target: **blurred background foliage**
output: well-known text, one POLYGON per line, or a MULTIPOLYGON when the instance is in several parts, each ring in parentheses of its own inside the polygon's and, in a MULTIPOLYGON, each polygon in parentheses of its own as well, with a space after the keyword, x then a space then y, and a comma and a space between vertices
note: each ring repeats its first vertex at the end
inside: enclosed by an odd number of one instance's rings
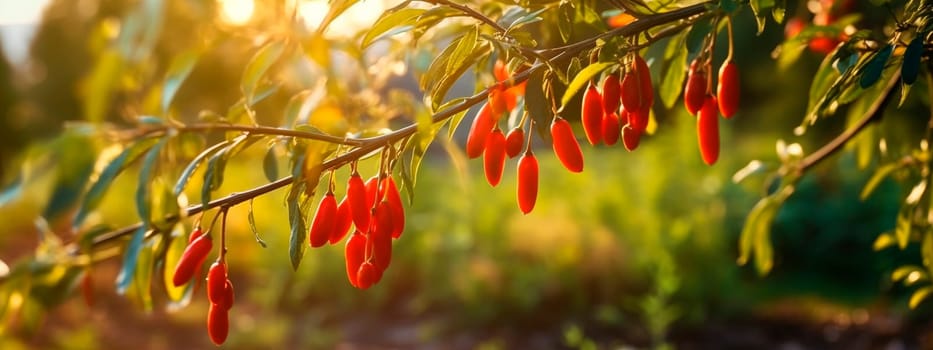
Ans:
MULTIPOLYGON (((537 209, 522 216, 515 203, 514 166, 508 166, 503 184, 493 190, 486 185, 479 162, 468 162, 456 148, 463 142, 459 134, 451 142, 439 136, 420 171, 413 204, 407 209, 408 229, 395 246, 394 263, 380 285, 362 292, 346 284, 341 245, 309 251, 298 271, 292 271, 287 258, 288 224, 281 190, 252 202, 266 249, 257 244, 246 222, 246 204, 231 209, 228 259, 239 302, 231 315, 230 348, 574 348, 614 347, 755 348, 779 344, 818 348, 929 347, 929 305, 909 313, 904 289, 889 281, 890 272, 903 263, 919 264, 919 249, 872 251, 877 234, 892 229, 904 188, 887 179, 867 201, 857 197, 871 172, 857 168, 853 151, 843 152, 804 177, 795 193, 779 212, 772 234, 777 259, 771 275, 760 279, 751 267, 736 266, 737 238, 746 215, 765 188, 761 175, 735 185, 731 175, 755 158, 775 167, 775 139, 801 143, 806 150, 815 149, 844 127, 844 118, 826 119, 804 137, 792 136, 806 108, 805 89, 823 57, 808 52, 786 71, 778 71, 770 53, 784 36, 776 25, 759 37, 751 30, 736 31, 737 61, 742 71, 743 107, 737 118, 722 122, 723 153, 717 166, 705 167, 695 149, 694 119, 678 104, 671 111, 658 111, 659 131, 631 154, 620 147, 587 149, 585 173, 566 173, 544 145, 538 152, 542 177, 537 209)), ((57 0, 47 8, 31 49, 28 64, 18 67, 0 61, 0 166, 8 182, 27 150, 51 143, 87 156, 101 146, 75 144, 57 139, 66 124, 86 114, 83 92, 95 66, 95 36, 108 29, 108 18, 126 16, 129 2, 117 0, 81 1, 57 0)), ((89 309, 76 297, 43 312, 40 301, 26 299, 17 326, 0 335, 0 348, 141 348, 168 349, 209 347, 202 320, 208 306, 201 292, 187 309, 142 311, 137 299, 116 295, 112 284, 120 263, 115 258, 94 267, 95 304, 89 309)), ((196 67, 177 95, 178 118, 192 118, 203 110, 223 111, 240 97, 238 82, 256 29, 277 21, 274 2, 259 4, 248 26, 222 24, 214 1, 166 1, 164 32, 151 53, 138 57, 139 81, 126 80, 106 106, 109 122, 119 124, 141 112, 122 109, 121 94, 139 94, 147 76, 166 67, 174 56, 204 37, 222 38, 222 48, 196 67)), ((0 209, 0 258, 11 263, 30 255, 38 243, 34 222, 54 190, 50 179, 33 183, 23 197, 0 209)), ((132 173, 118 178, 95 219, 119 226, 136 222, 129 209, 136 178, 132 173)), ((265 151, 255 147, 228 164, 228 179, 218 193, 241 191, 266 182, 257 165, 265 151)), ((916 144, 911 115, 926 116, 925 105, 911 102, 879 124, 901 143, 916 144)), ((755 28, 751 14, 742 12, 736 19, 736 28, 755 28)), ((452 94, 469 95, 471 82, 464 82, 452 94)), ((288 100, 274 96, 264 104, 282 106, 288 100)), ((371 174, 378 165, 371 159, 361 165, 371 174)), ((413 86, 411 78, 400 78, 394 85, 413 86)), ((866 22, 884 14, 865 12, 866 22)), ((789 7, 800 13, 805 2, 789 7)), ((166 300, 156 291, 157 306, 166 300)))

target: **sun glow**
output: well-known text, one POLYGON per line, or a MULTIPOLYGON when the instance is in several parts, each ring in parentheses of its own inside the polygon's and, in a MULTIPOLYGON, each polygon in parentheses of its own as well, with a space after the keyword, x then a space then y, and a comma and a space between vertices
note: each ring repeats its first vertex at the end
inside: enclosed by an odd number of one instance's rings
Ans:
MULTIPOLYGON (((358 31, 372 25, 385 9, 386 5, 384 0, 369 0, 358 2, 349 8, 341 15, 334 20, 329 26, 326 32, 329 36, 345 37, 354 35, 358 31)), ((298 7, 299 12, 305 23, 309 29, 315 29, 319 26, 329 9, 328 1, 324 0, 305 0, 299 2, 298 7)))
POLYGON ((249 21, 253 14, 255 5, 253 0, 219 0, 221 8, 221 14, 222 18, 225 22, 237 25, 243 24, 249 21))

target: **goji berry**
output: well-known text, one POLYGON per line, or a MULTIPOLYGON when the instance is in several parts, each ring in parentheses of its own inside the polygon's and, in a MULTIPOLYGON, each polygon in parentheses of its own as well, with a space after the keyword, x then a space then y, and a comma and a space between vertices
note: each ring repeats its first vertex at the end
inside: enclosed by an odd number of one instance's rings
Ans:
POLYGON ((520 210, 525 214, 531 212, 535 206, 538 189, 539 174, 539 168, 538 163, 532 151, 529 148, 519 160, 517 174, 517 198, 520 210))
POLYGON ((551 134, 553 141, 553 149, 557 157, 565 167, 572 172, 582 172, 583 168, 583 156, 579 144, 574 136, 572 128, 569 123, 565 119, 558 117, 553 120, 550 129, 551 134))
POLYGON ((509 158, 513 158, 517 156, 521 152, 524 141, 524 137, 523 128, 517 127, 511 130, 506 136, 506 153, 509 158))
POLYGON ((505 153, 506 142, 505 137, 500 129, 496 128, 488 137, 484 153, 484 168, 485 176, 489 184, 494 187, 500 182, 504 167, 506 154, 505 153))
POLYGON ((341 241, 348 233, 353 223, 353 221, 350 206, 348 201, 345 196, 338 205, 335 218, 335 228, 330 237, 329 238, 329 244, 335 244, 341 241))
POLYGON ((359 231, 354 232, 347 241, 345 249, 345 260, 347 273, 350 284, 357 288, 358 285, 357 274, 360 266, 365 259, 365 253, 367 242, 366 236, 359 231))
POLYGON ((173 277, 173 285, 180 286, 188 282, 193 276, 195 272, 204 262, 212 248, 212 238, 208 235, 201 235, 195 239, 187 246, 177 264, 175 270, 173 277))
POLYGON ((708 84, 705 72, 701 71, 700 68, 699 60, 694 60, 690 66, 687 81, 684 90, 684 103, 687 110, 691 115, 695 115, 703 105, 707 92, 708 84))
POLYGON ((353 222, 358 229, 364 230, 369 226, 370 210, 371 206, 367 206, 368 201, 366 187, 362 179, 358 173, 354 172, 350 177, 348 182, 346 198, 349 204, 350 211, 353 222))
POLYGON ((717 99, 720 113, 727 119, 732 117, 737 110, 739 103, 740 96, 739 85, 739 80, 737 68, 734 62, 730 60, 722 64, 719 75, 717 94, 717 99))
POLYGON ((211 303, 218 304, 225 304, 226 292, 225 288, 227 277, 226 265, 219 260, 216 261, 210 266, 207 277, 207 289, 208 299, 211 303))
POLYGON ((311 247, 320 247, 326 244, 333 234, 336 228, 337 210, 337 205, 335 197, 332 192, 328 192, 321 200, 314 216, 309 232, 309 243, 311 247))
POLYGON ((621 128, 620 124, 620 120, 618 116, 615 112, 610 113, 606 113, 603 118, 601 128, 603 133, 602 137, 606 145, 613 145, 618 142, 620 134, 621 128))
POLYGON ((581 109, 581 120, 586 137, 591 145, 596 145, 602 142, 602 136, 601 127, 603 112, 603 99, 594 84, 590 83, 584 94, 581 109))
POLYGON ((211 304, 209 308, 207 323, 209 337, 215 345, 220 345, 224 343, 229 333, 229 315, 227 310, 223 305, 211 304))
POLYGON ((482 106, 474 119, 468 134, 466 145, 466 151, 467 155, 471 160, 482 155, 487 137, 491 132, 495 125, 497 120, 493 115, 491 108, 487 102, 482 106))
POLYGON ((715 96, 708 96, 703 107, 698 114, 697 127, 698 142, 701 155, 704 162, 708 165, 713 165, 718 159, 720 145, 718 125, 718 121, 719 115, 717 102, 715 96))

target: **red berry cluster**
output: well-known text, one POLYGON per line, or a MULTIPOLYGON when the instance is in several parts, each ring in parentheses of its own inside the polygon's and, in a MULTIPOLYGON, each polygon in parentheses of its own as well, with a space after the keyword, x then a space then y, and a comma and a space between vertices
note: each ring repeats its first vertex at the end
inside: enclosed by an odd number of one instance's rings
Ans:
MULTIPOLYGON (((631 151, 637 148, 641 137, 648 126, 650 111, 654 101, 653 87, 650 72, 647 64, 643 58, 637 55, 633 55, 630 65, 622 65, 627 68, 623 77, 613 71, 603 79, 601 92, 592 81, 584 94, 581 110, 581 120, 588 143, 595 146, 600 144, 613 145, 621 138, 624 146, 627 150, 631 151)), ((565 161, 567 168, 574 171, 565 161)))
MULTIPOLYGON (((819 26, 829 26, 835 23, 840 16, 853 11, 855 3, 851 0, 812 0, 807 2, 807 9, 813 14, 812 25, 819 26)), ((828 31, 818 31, 808 42, 808 47, 812 52, 824 55, 828 54, 836 48, 839 43, 848 39, 848 35, 843 32, 837 33, 832 33, 828 31)), ((803 16, 798 16, 788 20, 785 27, 785 38, 788 39, 794 37, 808 26, 803 16)))
MULTIPOLYGON (((207 289, 208 299, 211 304, 208 313, 207 323, 208 333, 212 341, 217 345, 224 344, 229 331, 229 312, 234 302, 234 291, 231 283, 227 276, 227 269, 222 253, 216 262, 211 265, 207 275, 207 289)), ((176 287, 181 286, 189 282, 204 264, 213 246, 211 235, 202 233, 201 228, 196 228, 189 237, 189 242, 175 268, 173 283, 176 287)))
POLYGON ((699 147, 702 158, 706 164, 711 165, 718 160, 720 145, 718 125, 718 119, 720 114, 727 119, 731 118, 737 111, 739 103, 739 79, 737 65, 728 57, 720 67, 716 94, 712 94, 712 69, 707 61, 698 56, 690 65, 684 89, 684 104, 689 113, 697 116, 697 131, 699 147))
POLYGON ((391 174, 385 173, 371 177, 364 183, 359 173, 354 169, 348 181, 347 193, 338 205, 332 189, 323 197, 314 216, 309 232, 309 243, 311 247, 321 247, 327 243, 335 244, 343 240, 355 225, 354 232, 347 241, 345 249, 345 257, 347 274, 350 284, 359 289, 367 289, 380 281, 391 260, 392 248, 392 240, 400 237, 403 232, 405 223, 404 210, 400 194, 391 174))

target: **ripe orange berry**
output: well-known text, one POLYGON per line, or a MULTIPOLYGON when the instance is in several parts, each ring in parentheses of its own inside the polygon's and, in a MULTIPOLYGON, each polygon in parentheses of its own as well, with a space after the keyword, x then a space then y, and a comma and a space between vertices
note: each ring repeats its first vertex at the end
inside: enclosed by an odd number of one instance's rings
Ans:
POLYGON ((698 142, 701 155, 704 162, 708 165, 712 165, 718 160, 720 145, 718 123, 719 114, 717 101, 715 96, 708 96, 703 107, 698 114, 697 127, 698 142))
POLYGON ((494 67, 493 73, 495 78, 497 82, 501 82, 510 79, 510 74, 507 67, 505 62, 501 60, 496 60, 494 67))
POLYGON ((325 245, 333 234, 336 228, 337 210, 337 205, 335 197, 333 193, 329 191, 321 200, 316 211, 309 232, 309 245, 316 248, 325 245))
POLYGON ((223 305, 211 304, 208 313, 207 325, 209 337, 215 345, 222 345, 225 341, 229 332, 229 315, 227 310, 223 305))
POLYGON ((539 169, 538 162, 529 148, 519 160, 517 174, 517 198, 520 210, 525 214, 531 212, 535 205, 538 189, 538 183, 539 169))
POLYGON ((586 137, 591 145, 596 145, 602 142, 602 134, 601 127, 603 111, 603 99, 594 84, 590 83, 583 96, 581 111, 581 119, 586 137))
POLYGON ((347 234, 352 226, 353 222, 350 206, 346 197, 338 204, 335 219, 335 228, 328 240, 330 244, 335 244, 343 239, 347 234))
POLYGON ((226 265, 218 260, 216 261, 210 266, 207 277, 207 289, 208 299, 211 303, 218 304, 224 304, 226 297, 226 290, 227 274, 226 265))
POLYGON ((708 85, 705 72, 700 71, 699 60, 694 60, 690 66, 687 81, 684 90, 684 103, 687 110, 690 114, 695 115, 700 109, 704 103, 708 85))
POLYGON ((643 133, 647 128, 649 122, 650 116, 650 109, 645 108, 640 110, 632 111, 628 111, 628 125, 639 132, 639 134, 643 133))
POLYGON ((193 242, 194 240, 203 235, 203 234, 202 230, 198 227, 199 228, 195 228, 189 236, 188 241, 189 244, 193 242))
POLYGON ((619 116, 614 112, 611 113, 606 113, 603 118, 602 123, 603 140, 606 144, 611 146, 618 142, 620 135, 621 128, 619 116))
POLYGON ((504 168, 506 153, 506 141, 505 137, 500 129, 496 128, 488 137, 484 153, 484 169, 486 178, 489 184, 494 187, 500 182, 504 168))
POLYGON ((719 73, 719 77, 717 93, 717 99, 720 113, 726 118, 731 118, 737 110, 739 103, 740 94, 739 85, 739 80, 737 68, 734 62, 730 60, 722 65, 719 73))
POLYGON ((180 286, 188 282, 193 276, 196 270, 200 268, 212 248, 212 238, 208 235, 200 235, 189 244, 184 251, 175 268, 175 272, 173 276, 173 285, 180 286))
POLYGON ((510 99, 508 91, 500 85, 497 84, 491 88, 487 97, 489 107, 494 118, 494 119, 498 119, 504 114, 510 111, 508 99, 510 99))
POLYGON ((488 102, 482 106, 474 119, 468 134, 466 145, 466 151, 467 155, 471 160, 482 155, 487 137, 494 127, 498 119, 493 115, 491 107, 488 102))
POLYGON ((392 238, 391 233, 393 224, 391 220, 391 214, 388 202, 384 201, 376 208, 376 222, 378 223, 370 233, 368 240, 371 245, 372 254, 370 256, 374 264, 381 270, 387 269, 391 261, 392 249, 392 238))
POLYGON ((509 158, 513 158, 521 152, 524 141, 524 137, 523 128, 517 127, 511 130, 506 136, 506 153, 509 158))
POLYGON ((582 172, 583 168, 583 156, 579 144, 574 136, 572 128, 569 123, 565 119, 558 117, 553 120, 550 128, 553 144, 553 149, 557 157, 565 167, 572 172, 582 172))
POLYGON ((367 243, 366 236, 359 231, 354 232, 347 241, 345 249, 345 257, 346 267, 349 283, 355 287, 359 286, 358 285, 357 273, 361 264, 362 264, 365 259, 365 251, 367 243))

